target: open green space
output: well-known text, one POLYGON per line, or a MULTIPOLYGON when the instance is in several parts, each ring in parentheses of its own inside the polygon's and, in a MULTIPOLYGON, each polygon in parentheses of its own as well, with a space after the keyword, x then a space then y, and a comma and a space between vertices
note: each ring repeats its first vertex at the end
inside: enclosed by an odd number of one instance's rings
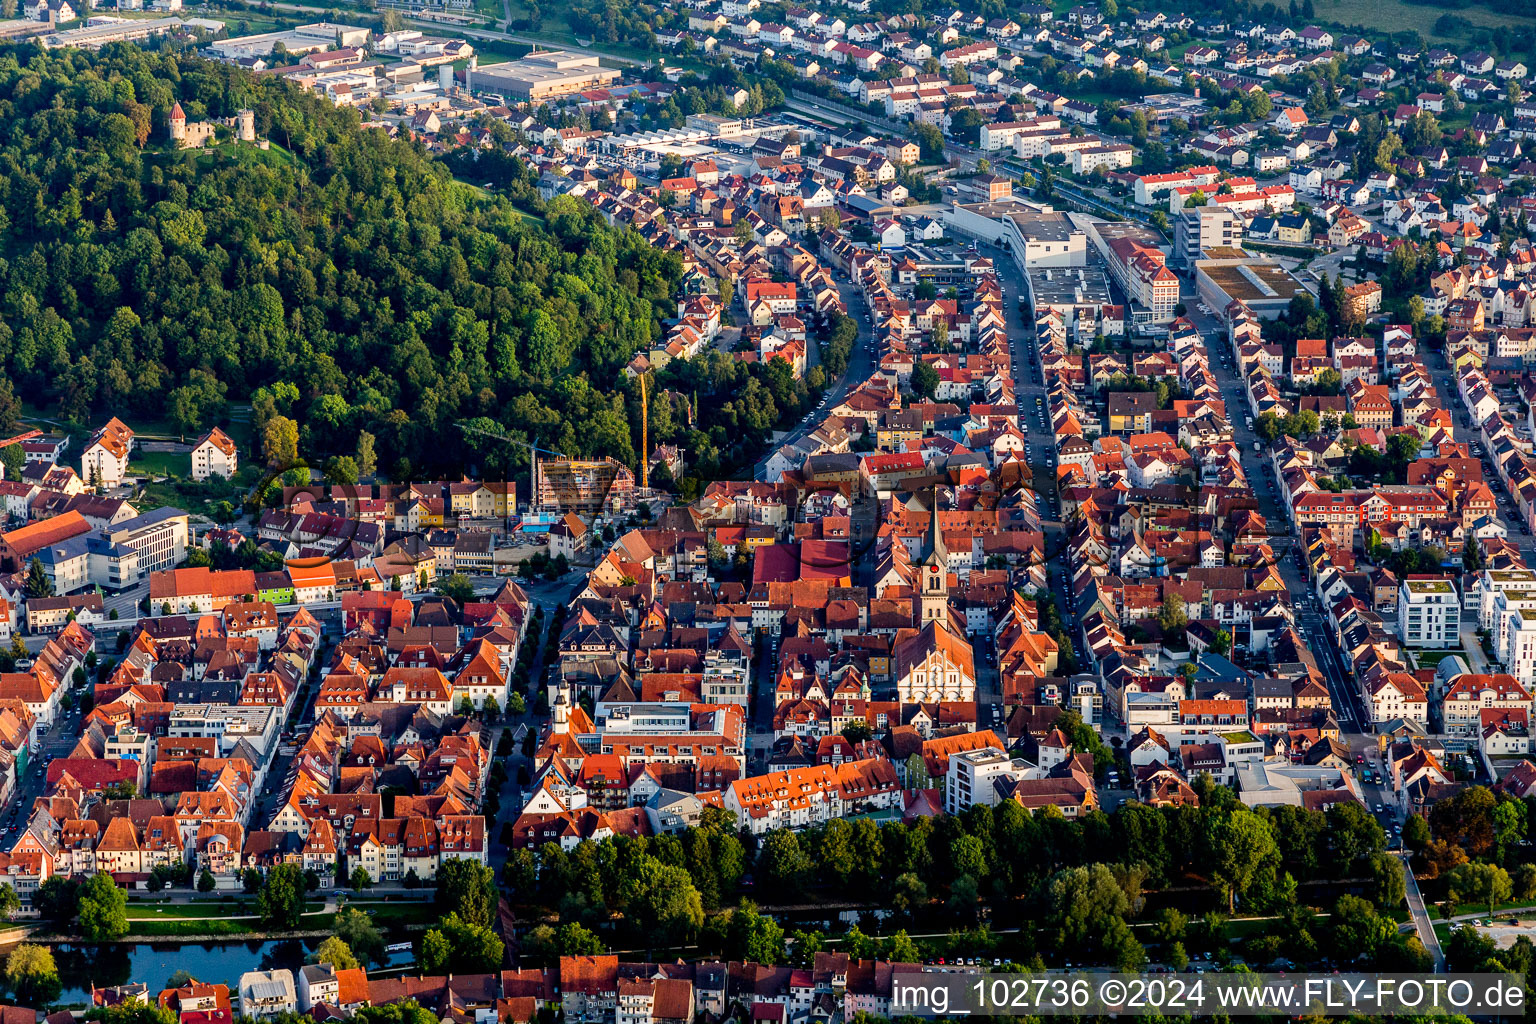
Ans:
POLYGON ((1499 29, 1514 24, 1528 24, 1536 22, 1536 15, 1527 17, 1498 14, 1486 8, 1473 6, 1448 12, 1442 8, 1406 3, 1401 0, 1318 0, 1314 8, 1320 22, 1342 25, 1356 25, 1381 32, 1394 33, 1414 28, 1432 42, 1456 42, 1461 37, 1437 35, 1433 30, 1434 23, 1441 14, 1450 13, 1481 27, 1499 29))
MULTIPOLYGON (((641 49, 622 42, 599 42, 579 35, 570 24, 562 7, 540 6, 541 22, 538 30, 529 30, 521 27, 510 29, 514 34, 563 46, 575 45, 580 46, 589 44, 606 53, 640 62, 650 63, 657 59, 658 53, 641 49)), ((529 5, 521 0, 508 0, 507 5, 513 25, 529 18, 529 5)), ((675 59, 669 59, 669 63, 676 63, 675 59)), ((499 8, 500 0, 494 0, 499 8)))
POLYGON ((1415 652, 1415 657, 1420 668, 1431 668, 1437 666, 1439 662, 1448 657, 1461 656, 1464 652, 1456 648, 1456 650, 1428 650, 1415 652))
MULTIPOLYGON (((256 913, 254 898, 235 899, 214 901, 201 901, 183 904, 130 902, 127 907, 127 915, 130 920, 160 920, 186 918, 212 918, 249 915, 256 913)), ((306 913, 313 915, 321 912, 325 905, 323 900, 309 900, 306 906, 306 913)))
POLYGON ((168 476, 172 474, 186 475, 190 468, 190 456, 186 454, 163 452, 148 452, 136 448, 129 462, 129 474, 143 474, 157 476, 168 476))
MULTIPOLYGON (((205 935, 231 936, 253 934, 263 931, 254 899, 242 896, 238 899, 177 904, 129 903, 127 910, 131 933, 139 935, 174 937, 205 935)), ((395 901, 362 899, 346 901, 346 905, 365 910, 382 929, 402 929, 429 924, 439 916, 431 901, 395 901)), ((300 923, 299 931, 325 931, 333 927, 334 913, 324 910, 325 901, 310 899, 300 923)))

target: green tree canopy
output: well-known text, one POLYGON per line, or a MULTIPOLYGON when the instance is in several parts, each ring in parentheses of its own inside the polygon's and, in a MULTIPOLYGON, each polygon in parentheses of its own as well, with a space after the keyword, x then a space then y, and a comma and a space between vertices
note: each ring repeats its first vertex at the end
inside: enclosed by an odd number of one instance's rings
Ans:
POLYGON ((41 1007, 56 1000, 62 991, 62 984, 52 952, 47 946, 24 943, 12 949, 6 960, 4 971, 5 983, 21 1006, 41 1007))
POLYGON ((127 898, 125 891, 116 885, 109 874, 103 873, 92 874, 81 886, 78 904, 78 923, 80 934, 90 941, 112 941, 128 933, 127 898))
POLYGON ((273 868, 268 872, 256 901, 258 914, 265 925, 276 930, 293 930, 298 927, 304 911, 305 895, 306 890, 303 870, 297 864, 282 864, 273 868))
POLYGON ((477 926, 488 926, 494 921, 498 898, 493 870, 488 866, 465 858, 453 858, 444 861, 437 873, 435 903, 441 913, 456 913, 464 923, 477 926))
POLYGON ((313 955, 314 962, 321 964, 328 964, 338 970, 352 969, 362 966, 353 951, 344 940, 334 935, 323 940, 313 955))

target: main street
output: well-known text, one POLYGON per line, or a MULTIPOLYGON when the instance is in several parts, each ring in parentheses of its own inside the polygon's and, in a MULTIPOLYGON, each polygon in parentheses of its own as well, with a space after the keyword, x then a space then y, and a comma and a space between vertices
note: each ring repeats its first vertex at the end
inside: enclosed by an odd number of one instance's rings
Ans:
POLYGON ((850 391, 866 381, 874 371, 874 345, 870 312, 861 291, 839 275, 837 282, 839 292, 858 333, 844 371, 841 375, 828 381, 823 400, 805 415, 802 420, 775 441, 753 466, 753 479, 761 480, 768 460, 779 447, 794 443, 818 428, 825 419, 826 411, 840 403, 850 391))
MULTIPOLYGON (((1065 548, 1066 535, 1059 519, 1060 507, 1056 484, 1056 439, 1050 421, 1049 406, 1039 356, 1034 323, 1021 313, 1020 302, 1028 293, 1026 278, 1010 253, 1002 247, 983 244, 979 247, 993 260, 1004 297, 1004 309, 1020 431, 1025 435, 1037 506, 1042 520, 1046 546, 1048 584, 1065 619, 1069 614, 1070 598, 1065 559, 1049 557, 1065 548)), ((1081 662, 1080 640, 1073 631, 1069 631, 1081 662)))
MULTIPOLYGON (((1364 696, 1354 684, 1320 603, 1309 587, 1295 556, 1296 548, 1287 537, 1272 537, 1280 573, 1293 602, 1297 627, 1325 677, 1344 745, 1356 758, 1361 796, 1367 809, 1396 842, 1402 819, 1397 796, 1387 785, 1377 738, 1370 729, 1371 718, 1364 696), (1366 768, 1373 770, 1375 782, 1362 781, 1366 768)), ((1225 341, 1225 329, 1213 315, 1200 312, 1196 295, 1181 296, 1207 343, 1213 373, 1217 377, 1244 466, 1263 514, 1272 526, 1289 523, 1270 464, 1254 449, 1257 435, 1247 425, 1250 410, 1230 345, 1225 341)), ((1411 923, 1439 971, 1444 971, 1445 957, 1406 855, 1397 858, 1403 871, 1411 923)))
MULTIPOLYGON (((1471 426, 1455 382, 1455 378, 1443 351, 1424 354, 1441 405, 1452 413, 1454 440, 1472 445, 1481 445, 1481 433, 1471 426)), ((1536 542, 1525 532, 1524 525, 1513 504, 1512 500, 1492 466, 1485 451, 1476 448, 1472 451, 1483 463, 1483 477, 1498 501, 1497 512, 1499 520, 1508 533, 1510 542, 1520 548, 1527 565, 1536 565, 1536 542)))
MULTIPOLYGON (((1271 463, 1254 446, 1261 441, 1255 430, 1247 425, 1251 412, 1224 326, 1215 315, 1199 311, 1198 297, 1192 292, 1181 296, 1188 310, 1188 317, 1202 333, 1211 356, 1211 369, 1217 380, 1245 473, 1262 512, 1271 528, 1290 526, 1288 510, 1283 506, 1271 463)), ((1370 743, 1363 724, 1369 721, 1362 696, 1357 692, 1331 638, 1325 617, 1296 560, 1296 546, 1292 537, 1271 536, 1271 545, 1276 551, 1278 570, 1293 600, 1297 624, 1325 676, 1344 740, 1355 751, 1370 743)))

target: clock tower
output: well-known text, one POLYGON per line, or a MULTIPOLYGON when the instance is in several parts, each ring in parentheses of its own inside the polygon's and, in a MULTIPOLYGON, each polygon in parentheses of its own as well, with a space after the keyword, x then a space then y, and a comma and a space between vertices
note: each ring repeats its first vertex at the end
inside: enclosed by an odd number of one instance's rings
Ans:
POLYGON ((930 509, 930 524, 926 537, 922 556, 918 564, 920 579, 918 583, 920 626, 932 622, 944 625, 948 623, 948 576, 947 553, 939 523, 936 493, 930 509))

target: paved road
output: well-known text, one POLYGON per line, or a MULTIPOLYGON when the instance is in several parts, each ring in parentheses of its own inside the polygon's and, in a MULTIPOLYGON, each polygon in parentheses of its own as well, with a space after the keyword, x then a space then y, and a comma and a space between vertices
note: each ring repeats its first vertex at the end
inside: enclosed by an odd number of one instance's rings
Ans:
MULTIPOLYGON (((1028 296, 1025 276, 1008 249, 979 242, 978 248, 993 259, 1003 295, 1019 429, 1024 433, 1045 540, 1047 583, 1065 620, 1070 621, 1072 597, 1069 590, 1065 558, 1055 557, 1063 548, 1065 537, 1056 485, 1056 437, 1050 425, 1043 374, 1035 341, 1035 324, 1020 312, 1020 299, 1028 296)), ((1069 630, 1079 666, 1086 663, 1082 639, 1076 630, 1069 630)))
POLYGON ((1409 856, 1403 852, 1397 859, 1405 875, 1406 898, 1412 921, 1419 936, 1426 949, 1434 957, 1434 971, 1443 973, 1447 963, 1426 904, 1409 863, 1409 856))
POLYGON ((824 401, 805 415, 799 423, 768 447, 753 468, 753 480, 763 480, 767 462, 778 448, 793 443, 818 428, 824 420, 827 410, 839 403, 849 392, 867 380, 874 371, 874 342, 868 306, 860 290, 844 278, 837 276, 837 285, 841 296, 858 330, 858 335, 843 375, 829 381, 824 401))
MULTIPOLYGON (((1444 352, 1434 352, 1425 354, 1425 361, 1428 366, 1442 406, 1453 413, 1453 435, 1456 441, 1481 445, 1481 434, 1464 421, 1466 411, 1444 352)), ((1528 565, 1536 566, 1536 540, 1522 531, 1523 523, 1510 495, 1490 463, 1484 465, 1483 477, 1499 501, 1497 516, 1508 532, 1510 542, 1520 548, 1528 565)), ((1474 449, 1474 454, 1486 461, 1486 452, 1480 454, 1474 449)))
MULTIPOLYGON (((1292 538, 1271 539, 1279 558, 1278 569, 1293 599, 1298 629, 1305 635, 1324 674, 1343 733, 1343 739, 1352 750, 1361 750, 1372 741, 1364 735, 1370 716, 1331 635, 1326 618, 1296 560, 1296 549, 1292 538)), ((1284 508, 1270 462, 1252 449, 1259 436, 1246 424, 1251 412, 1230 344, 1225 341, 1225 330, 1215 316, 1199 312, 1195 295, 1185 297, 1192 318, 1207 339, 1212 356, 1212 370, 1218 380, 1244 467, 1264 515, 1272 527, 1289 524, 1288 511, 1284 508)))

